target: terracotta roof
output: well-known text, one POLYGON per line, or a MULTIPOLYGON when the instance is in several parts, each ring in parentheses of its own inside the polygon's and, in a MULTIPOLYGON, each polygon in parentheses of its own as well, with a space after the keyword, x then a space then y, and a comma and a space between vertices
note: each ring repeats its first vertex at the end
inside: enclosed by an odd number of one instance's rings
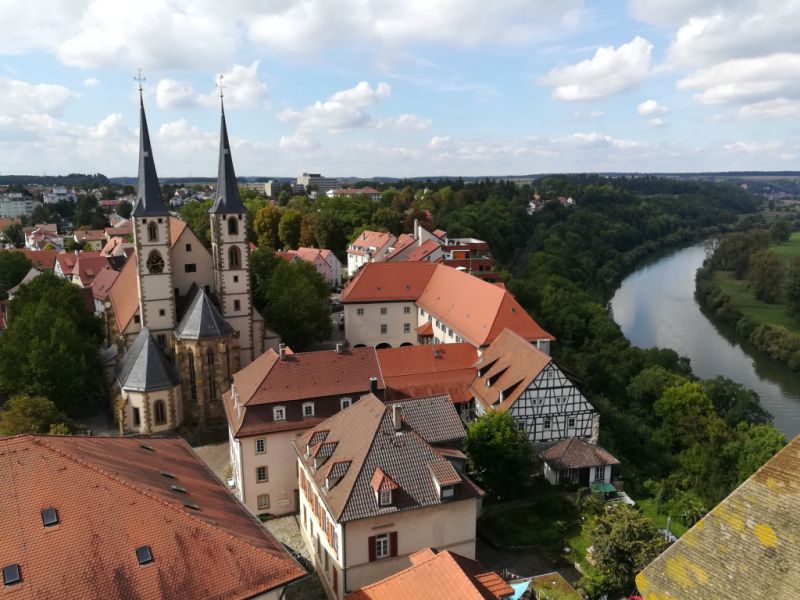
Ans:
POLYGON ((403 420, 429 444, 457 443, 464 439, 466 433, 462 422, 449 396, 445 395, 429 396, 387 403, 390 407, 396 405, 400 407, 403 420))
POLYGON ((403 600, 407 599, 422 600, 500 600, 513 596, 514 590, 496 572, 489 572, 478 562, 449 551, 436 552, 432 549, 425 549, 410 555, 411 566, 382 580, 359 589, 348 596, 348 600, 403 600))
MULTIPOLYGON (((397 512, 439 505, 443 502, 436 490, 428 465, 440 459, 433 448, 403 420, 401 431, 395 431, 391 406, 387 406, 372 394, 368 394, 349 407, 337 413, 314 428, 295 438, 293 444, 300 459, 307 463, 322 498, 337 523, 397 512), (337 443, 327 461, 332 462, 350 462, 350 466, 337 483, 325 491, 326 474, 322 464, 313 469, 313 459, 305 457, 307 445, 322 431, 326 431, 325 444, 337 443), (371 484, 375 471, 378 467, 399 486, 393 494, 391 506, 378 506, 371 484)), ((477 498, 482 492, 462 474, 461 482, 455 489, 454 501, 477 498)))
POLYGON ((530 384, 552 361, 551 357, 538 349, 532 344, 507 328, 486 348, 475 366, 483 373, 472 382, 470 389, 472 395, 488 406, 493 406, 499 402, 498 409, 505 410, 514 403, 519 396, 530 384), (491 378, 491 386, 486 384, 491 378))
POLYGON ((540 453, 540 458, 546 462, 555 470, 592 467, 596 466, 620 464, 618 460, 606 450, 599 446, 577 438, 571 438, 559 442, 540 453))
POLYGON ((183 232, 188 226, 186 222, 169 216, 170 230, 170 243, 173 248, 177 243, 180 237, 183 232))
POLYGON ((114 316, 119 332, 124 331, 139 308, 138 292, 137 269, 136 259, 132 258, 128 260, 116 279, 108 294, 109 299, 111 302, 114 316))
POLYGON ((553 336, 541 328, 509 292, 460 270, 440 264, 435 267, 434 272, 423 292, 417 300, 417 305, 444 321, 462 337, 477 346, 483 346, 491 342, 506 328, 511 329, 527 340, 554 340, 553 336))
POLYGON ((81 241, 98 241, 105 240, 105 229, 93 230, 89 229, 87 230, 76 230, 74 233, 74 237, 81 241))
POLYGON ((429 464, 428 467, 431 473, 441 486, 457 485, 461 480, 459 474, 454 468, 451 462, 444 458, 440 458, 440 459, 429 464))
POLYGON ((303 260, 313 263, 318 257, 321 257, 321 250, 316 248, 304 247, 298 247, 295 254, 303 260))
POLYGON ((385 388, 374 348, 348 348, 339 353, 333 350, 287 354, 281 361, 271 348, 255 361, 234 375, 234 383, 241 403, 247 406, 275 403, 337 395, 346 396, 369 388, 369 377, 378 377, 378 389, 385 388))
POLYGON ((432 276, 437 266, 430 263, 378 262, 365 264, 348 284, 342 292, 342 303, 402 301, 415 301, 419 298, 432 276))
POLYGON ((399 235, 395 241, 392 246, 392 251, 387 255, 385 260, 391 260, 391 258, 397 254, 402 250, 408 246, 414 243, 415 239, 413 235, 404 233, 399 235))
POLYGON ((95 276, 91 286, 93 296, 96 300, 103 301, 107 298, 110 290, 120 273, 109 266, 107 266, 95 276))
POLYGON ((90 286, 96 276, 109 266, 109 259, 97 253, 82 253, 78 255, 71 271, 71 275, 78 278, 84 287, 90 286))
POLYGON ((377 251, 381 249, 385 246, 393 244, 396 238, 392 234, 384 232, 368 231, 363 232, 356 238, 350 242, 347 251, 348 253, 363 254, 368 250, 373 251, 377 251))
POLYGON ((39 250, 15 249, 13 250, 0 250, 0 251, 17 252, 23 253, 31 262, 33 267, 53 271, 57 257, 61 255, 59 252, 52 250, 39 250))
POLYGON ((439 238, 443 238, 446 237, 447 232, 441 229, 436 229, 431 233, 434 235, 439 238))
POLYGON ((437 250, 441 248, 441 245, 435 241, 429 239, 424 242, 402 258, 402 261, 413 262, 421 261, 437 250))
POLYGON ((123 223, 116 227, 111 227, 103 229, 106 237, 117 236, 128 236, 132 235, 133 231, 133 225, 131 221, 127 221, 123 223))
POLYGON ((640 594, 647 600, 686 600, 700 598, 756 598, 795 599, 800 588, 800 521, 797 517, 800 512, 800 435, 774 456, 762 467, 649 565, 637 576, 636 581, 640 594))
POLYGON ((115 236, 108 239, 108 240, 100 253, 105 256, 112 256, 124 254, 125 249, 133 249, 133 245, 125 240, 125 238, 119 236, 115 236))
POLYGON ((422 325, 416 328, 415 331, 419 336, 426 337, 433 337, 433 327, 431 322, 427 322, 422 325))
MULTIPOLYGON (((375 492, 378 492, 384 490, 394 490, 399 488, 398 484, 379 467, 376 467, 370 485, 375 492)), ((330 464, 345 464, 345 461, 335 463, 330 464)))
POLYGON ((275 539, 233 497, 184 441, 175 439, 110 438, 66 436, 54 437, 25 435, 0 440, 0 456, 4 475, 0 480, 0 565, 19 564, 22 582, 4 588, 6 593, 21 598, 250 598, 304 576, 304 572, 275 539), (58 523, 45 528, 40 510, 56 508, 58 523), (138 563, 136 548, 149 546, 153 562, 142 566, 138 563), (186 494, 173 491, 173 485, 186 490, 186 494), (191 501, 198 509, 185 506, 191 501))
POLYGON ((275 252, 276 256, 288 262, 292 262, 294 260, 299 258, 294 250, 289 250, 287 251, 279 251, 275 252))

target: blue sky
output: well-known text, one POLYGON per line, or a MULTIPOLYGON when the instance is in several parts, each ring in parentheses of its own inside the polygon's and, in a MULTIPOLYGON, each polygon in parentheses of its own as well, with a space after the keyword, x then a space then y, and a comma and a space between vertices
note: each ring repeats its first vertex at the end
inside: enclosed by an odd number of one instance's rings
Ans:
POLYGON ((574 0, 505 0, 495 3, 473 0, 138 0, 50 0, 45 11, 39 3, 0 0, 0 21, 6 25, 0 43, 0 173, 56 173, 97 171, 113 176, 135 174, 138 125, 134 73, 141 66, 145 76, 145 101, 160 176, 213 176, 218 140, 217 74, 224 74, 227 115, 239 175, 293 176, 308 170, 343 176, 499 175, 550 172, 622 171, 773 170, 798 169, 800 101, 800 1, 750 0, 640 0, 597 2, 574 0))

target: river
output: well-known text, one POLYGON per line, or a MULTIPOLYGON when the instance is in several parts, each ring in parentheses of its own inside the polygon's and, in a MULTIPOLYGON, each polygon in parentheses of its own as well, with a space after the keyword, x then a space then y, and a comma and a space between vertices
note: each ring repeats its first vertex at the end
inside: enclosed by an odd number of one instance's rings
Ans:
POLYGON ((683 249, 645 265, 624 280, 612 300, 614 316, 626 336, 634 345, 645 348, 655 346, 670 348, 690 359, 693 371, 700 378, 711 378, 720 374, 758 392, 763 407, 774 416, 774 425, 790 439, 800 433, 800 375, 760 352, 749 344, 741 342, 730 329, 715 325, 701 311, 694 297, 694 285, 695 273, 706 257, 703 244, 683 249))

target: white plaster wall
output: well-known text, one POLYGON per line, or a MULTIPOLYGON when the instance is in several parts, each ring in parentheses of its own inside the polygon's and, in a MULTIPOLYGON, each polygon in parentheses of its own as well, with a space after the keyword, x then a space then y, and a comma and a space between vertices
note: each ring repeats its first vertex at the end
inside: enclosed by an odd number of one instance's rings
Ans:
POLYGON ((412 301, 399 302, 344 304, 345 320, 345 337, 352 346, 363 344, 367 346, 376 346, 382 343, 388 343, 393 349, 405 343, 416 344, 417 340, 417 335, 415 330, 417 326, 416 307, 412 301), (387 324, 387 334, 380 334, 380 324, 387 324), (407 322, 409 326, 409 333, 404 333, 404 326, 407 322), (381 315, 381 308, 386 308, 387 315, 381 315), (358 308, 363 309, 363 315, 358 315, 358 308), (409 313, 403 312, 407 308, 409 313))

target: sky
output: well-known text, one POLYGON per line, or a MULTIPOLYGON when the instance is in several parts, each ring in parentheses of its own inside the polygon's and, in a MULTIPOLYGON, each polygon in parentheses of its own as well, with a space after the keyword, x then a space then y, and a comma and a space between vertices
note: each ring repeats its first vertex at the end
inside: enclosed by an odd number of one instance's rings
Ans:
POLYGON ((219 138, 218 75, 222 73, 228 126, 238 176, 295 176, 305 171, 334 176, 514 175, 561 172, 671 172, 800 169, 800 0, 640 0, 591 2, 576 0, 219 0, 0 0, 0 174, 61 174, 98 171, 109 176, 133 176, 137 170, 138 100, 134 75, 142 68, 145 103, 158 173, 166 177, 214 176, 219 138))

